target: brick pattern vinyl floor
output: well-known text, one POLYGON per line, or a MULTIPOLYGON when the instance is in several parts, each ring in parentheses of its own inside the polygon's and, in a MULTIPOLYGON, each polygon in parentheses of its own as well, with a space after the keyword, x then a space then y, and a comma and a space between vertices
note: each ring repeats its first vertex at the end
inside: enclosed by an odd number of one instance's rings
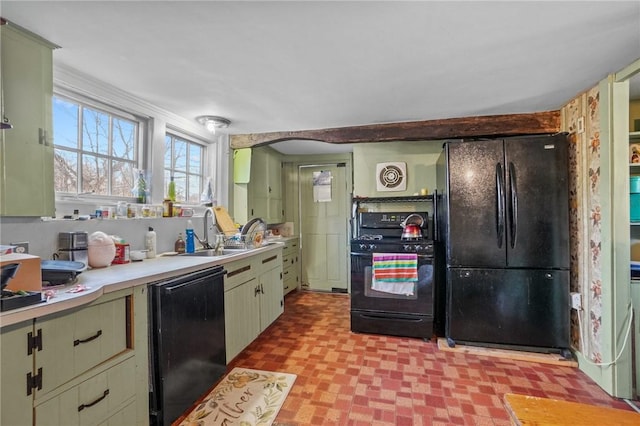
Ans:
POLYGON ((228 368, 241 367, 298 374, 297 379, 276 419, 275 425, 494 425, 507 426, 511 424, 503 403, 504 393, 517 393, 630 410, 626 402, 611 397, 577 368, 493 358, 438 350, 436 341, 352 333, 350 329, 349 295, 298 291, 286 296, 284 314, 256 340, 232 361, 228 368))

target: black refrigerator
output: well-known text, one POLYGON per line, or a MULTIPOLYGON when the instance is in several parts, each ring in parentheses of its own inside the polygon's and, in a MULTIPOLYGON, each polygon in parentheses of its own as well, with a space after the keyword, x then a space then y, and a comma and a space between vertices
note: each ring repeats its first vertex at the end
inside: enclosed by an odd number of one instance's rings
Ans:
POLYGON ((568 180, 568 143, 566 134, 483 140, 463 140, 446 142, 437 164, 439 248, 442 279, 438 294, 439 310, 449 345, 457 342, 485 346, 511 347, 518 349, 568 354, 570 332, 568 180))

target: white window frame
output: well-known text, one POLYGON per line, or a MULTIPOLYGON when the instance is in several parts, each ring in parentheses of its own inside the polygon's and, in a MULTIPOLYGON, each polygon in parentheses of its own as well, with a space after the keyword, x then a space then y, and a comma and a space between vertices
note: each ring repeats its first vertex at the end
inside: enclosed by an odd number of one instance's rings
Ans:
MULTIPOLYGON (((70 91, 58 89, 54 89, 54 97, 78 104, 81 109, 85 107, 99 111, 108 114, 110 119, 114 117, 133 121, 137 123, 137 147, 133 167, 134 169, 145 169, 146 160, 147 144, 146 134, 148 126, 148 121, 147 119, 99 101, 90 97, 74 93, 70 91)), ((84 153, 101 158, 107 158, 111 160, 126 161, 114 156, 90 152, 83 151, 80 146, 74 148, 56 145, 54 139, 54 149, 59 149, 68 152, 73 152, 77 154, 81 157, 84 153)), ((56 199, 90 195, 85 193, 79 192, 82 187, 81 165, 79 157, 78 162, 79 174, 77 183, 78 187, 76 192, 66 192, 56 191, 56 199)), ((115 201, 120 200, 131 202, 135 202, 135 198, 133 194, 127 198, 119 195, 103 194, 96 194, 92 197, 115 201)), ((82 127, 81 124, 78 129, 78 140, 81 141, 82 127)), ((109 167, 109 188, 111 188, 111 170, 109 167)))
MULTIPOLYGON (((171 126, 167 126, 165 134, 165 142, 167 136, 172 138, 171 148, 173 152, 174 142, 175 139, 185 142, 189 145, 195 145, 202 149, 200 173, 190 173, 188 169, 188 163, 186 174, 192 176, 194 175, 199 176, 198 193, 194 195, 199 199, 196 202, 190 202, 186 199, 176 199, 176 203, 183 205, 188 205, 195 206, 200 204, 199 200, 202 192, 206 183, 206 178, 208 174, 211 143, 210 144, 205 141, 181 131, 171 126)), ((169 178, 176 171, 175 166, 175 156, 172 151, 171 165, 168 169, 164 161, 166 147, 166 143, 164 146, 162 167, 164 179, 164 184, 163 197, 167 198, 169 178)))

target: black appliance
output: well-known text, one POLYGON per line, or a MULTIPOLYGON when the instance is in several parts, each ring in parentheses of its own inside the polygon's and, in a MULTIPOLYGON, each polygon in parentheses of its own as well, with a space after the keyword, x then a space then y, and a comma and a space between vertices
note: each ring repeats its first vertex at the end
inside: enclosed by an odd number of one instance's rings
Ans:
POLYGON ((461 342, 486 346, 497 345, 544 352, 557 351, 568 354, 570 326, 568 200, 568 147, 565 133, 549 136, 529 136, 490 140, 453 141, 445 143, 443 152, 437 163, 439 230, 443 266, 446 279, 446 298, 441 287, 437 292, 438 314, 445 313, 445 333, 450 345, 461 342))
POLYGON ((224 295, 223 277, 226 272, 221 265, 166 281, 154 283, 149 286, 150 346, 150 425, 169 425, 179 417, 223 376, 226 370, 224 295))
POLYGON ((433 334, 434 245, 430 235, 431 228, 428 212, 398 212, 364 212, 358 214, 353 231, 351 245, 351 330, 355 332, 390 335, 430 339, 433 334), (418 278, 412 294, 399 294, 376 290, 373 281, 373 255, 382 253, 417 254, 417 272, 418 278), (421 238, 402 239, 403 230, 401 223, 411 214, 423 216, 421 238))

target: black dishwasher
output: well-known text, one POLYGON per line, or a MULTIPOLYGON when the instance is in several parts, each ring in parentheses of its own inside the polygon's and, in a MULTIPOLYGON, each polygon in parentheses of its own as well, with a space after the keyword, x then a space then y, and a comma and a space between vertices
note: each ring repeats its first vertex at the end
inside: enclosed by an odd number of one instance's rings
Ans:
POLYGON ((221 265, 165 281, 149 284, 149 303, 150 413, 150 425, 169 425, 179 417, 217 381, 223 376, 226 370, 224 295, 223 277, 226 272, 221 265))

